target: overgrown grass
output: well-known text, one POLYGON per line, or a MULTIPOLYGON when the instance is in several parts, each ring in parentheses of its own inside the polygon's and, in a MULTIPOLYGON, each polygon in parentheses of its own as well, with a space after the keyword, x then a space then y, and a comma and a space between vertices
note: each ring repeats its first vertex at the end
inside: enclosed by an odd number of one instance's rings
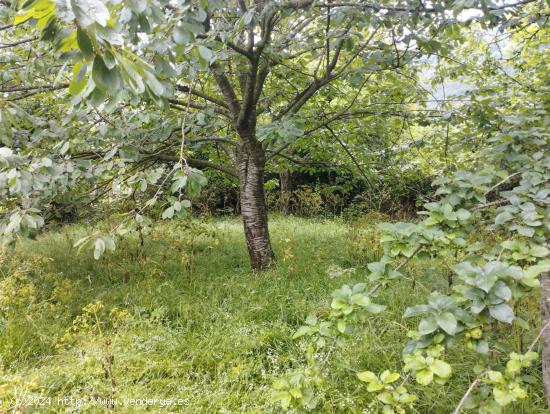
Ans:
MULTIPOLYGON (((376 227, 372 220, 354 223, 274 217, 271 222, 272 238, 280 261, 275 268, 255 274, 249 268, 240 222, 236 218, 189 224, 161 224, 143 238, 143 247, 138 237, 121 241, 115 253, 95 262, 89 251, 78 252, 72 245, 86 230, 82 227, 69 227, 3 252, 0 270, 0 409, 6 409, 24 395, 45 396, 53 400, 36 400, 27 412, 73 412, 78 398, 181 398, 181 405, 168 408, 160 405, 108 407, 87 402, 77 412, 97 413, 102 412, 268 413, 281 411, 271 400, 271 384, 277 376, 302 363, 301 343, 290 338, 310 313, 323 313, 329 306, 330 292, 343 284, 364 280, 366 264, 381 255, 376 227), (333 265, 356 270, 333 278, 326 271, 333 265), (58 405, 58 397, 67 397, 66 405, 58 405)), ((352 372, 359 370, 401 369, 401 351, 407 340, 406 331, 416 323, 400 317, 407 306, 422 302, 433 288, 448 292, 446 263, 442 260, 412 261, 407 270, 407 277, 382 293, 376 302, 386 304, 389 310, 369 320, 349 341, 349 346, 335 354, 335 362, 320 391, 323 397, 315 413, 363 413, 371 397, 352 372)), ((473 379, 474 355, 457 350, 448 356, 456 369, 451 381, 445 386, 423 387, 410 384, 411 391, 419 395, 418 413, 449 413, 473 379)), ((528 398, 505 412, 531 414, 544 411, 539 389, 538 366, 533 369, 538 380, 528 398)), ((517 350, 522 347, 520 327, 507 330, 508 345, 517 350)), ((536 304, 525 304, 522 315, 532 326, 536 325, 536 304)), ((15 412, 25 411, 21 404, 15 412)))

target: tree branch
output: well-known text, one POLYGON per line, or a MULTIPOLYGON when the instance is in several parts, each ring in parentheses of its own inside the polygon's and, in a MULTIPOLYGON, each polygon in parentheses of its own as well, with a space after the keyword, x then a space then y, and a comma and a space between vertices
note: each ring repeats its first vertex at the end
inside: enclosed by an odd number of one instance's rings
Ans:
MULTIPOLYGON (((226 166, 220 165, 207 160, 198 159, 194 158, 186 158, 187 163, 191 166, 199 168, 211 168, 225 173, 234 177, 238 177, 237 173, 230 168, 226 166)), ((180 161, 180 157, 173 155, 162 154, 154 156, 154 159, 165 161, 171 161, 176 162, 180 161)))
POLYGON ((24 39, 13 43, 7 44, 0 44, 0 49, 10 48, 13 47, 23 44, 28 43, 34 41, 38 39, 38 37, 34 37, 32 38, 24 39))
POLYGON ((240 112, 240 104, 237 98, 232 85, 227 76, 222 72, 220 67, 216 63, 213 66, 213 75, 216 82, 221 92, 224 97, 234 119, 236 119, 240 112))
POLYGON ((193 95, 204 99, 210 102, 218 105, 223 107, 227 109, 229 109, 228 105, 222 100, 215 97, 213 97, 203 92, 199 91, 196 90, 187 86, 183 85, 176 84, 176 89, 181 92, 188 93, 192 94, 193 95))

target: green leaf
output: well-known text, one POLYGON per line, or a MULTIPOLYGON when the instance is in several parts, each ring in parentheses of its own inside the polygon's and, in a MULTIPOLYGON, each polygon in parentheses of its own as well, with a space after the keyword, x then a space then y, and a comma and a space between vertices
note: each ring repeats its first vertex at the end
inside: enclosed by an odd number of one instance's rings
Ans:
POLYGON ((289 390, 289 392, 291 395, 293 397, 297 399, 301 399, 303 395, 300 387, 294 387, 289 390))
POLYGON ((370 371, 362 371, 364 372, 359 372, 356 374, 359 380, 365 382, 378 382, 378 378, 376 374, 370 371))
POLYGON ((285 378, 280 378, 276 380, 275 380, 272 386, 275 390, 286 390, 290 388, 290 384, 288 380, 285 378))
POLYGON ((94 257, 97 261, 100 258, 105 251, 106 246, 104 240, 100 238, 97 238, 94 244, 94 257))
POLYGON ((143 72, 145 80, 145 81, 147 85, 153 93, 154 94, 158 97, 164 96, 165 94, 165 89, 163 85, 157 78, 154 74, 147 70, 143 72))
POLYGON ((175 211, 173 207, 169 207, 163 211, 162 215, 162 219, 169 219, 173 218, 175 211))
POLYGON ((311 326, 312 325, 316 325, 318 320, 316 316, 313 314, 309 314, 305 321, 306 323, 307 324, 311 326))
POLYGON ((292 338, 293 339, 297 339, 305 335, 307 335, 311 333, 311 328, 308 326, 301 326, 294 334, 292 338))
POLYGON ((362 293, 357 293, 359 294, 353 294, 350 299, 350 303, 356 304, 360 306, 367 306, 370 302, 370 298, 362 293))
POLYGON ((77 26, 77 41, 79 48, 83 54, 87 59, 91 59, 95 54, 91 40, 85 30, 77 26))
POLYGON ((430 369, 425 369, 420 371, 416 374, 416 380, 419 384, 424 385, 429 385, 433 380, 433 373, 430 369))
POLYGON ((287 391, 279 391, 274 394, 273 398, 275 402, 280 402, 283 409, 286 410, 289 408, 292 401, 292 397, 290 393, 287 391))
POLYGON ((436 319, 437 323, 444 331, 450 335, 455 335, 457 328, 457 321, 454 315, 450 312, 446 312, 440 315, 436 315, 436 319))
POLYGON ((73 12, 79 25, 84 28, 86 28, 94 23, 97 23, 102 26, 106 26, 107 22, 110 17, 109 11, 105 5, 101 0, 70 0, 73 12))
POLYGON ((467 210, 463 209, 459 209, 456 213, 459 220, 461 221, 465 221, 469 219, 471 215, 471 213, 467 210))
POLYGON ((514 401, 514 396, 506 389, 505 389, 498 387, 494 387, 493 390, 493 395, 495 399, 496 402, 501 406, 505 406, 509 404, 514 401))
POLYGON ((116 93, 121 87, 122 82, 118 68, 116 68, 109 70, 105 64, 101 56, 96 55, 93 62, 92 77, 96 85, 102 90, 112 95, 116 93))
POLYGON ((433 332, 438 328, 438 324, 434 317, 428 317, 428 318, 421 320, 419 326, 419 331, 420 335, 425 335, 429 334, 433 332))
POLYGON ((385 385, 382 383, 377 381, 373 381, 368 383, 367 390, 369 392, 376 392, 381 390, 384 389, 385 385))
POLYGON ((83 90, 87 83, 86 74, 87 70, 87 66, 82 62, 77 62, 73 68, 73 76, 69 85, 69 93, 74 96, 78 94, 83 90))
POLYGON ((391 405, 394 401, 392 394, 389 392, 386 391, 381 393, 377 396, 377 399, 385 404, 391 405))
POLYGON ((447 363, 441 360, 436 359, 430 366, 430 369, 439 377, 445 379, 449 378, 451 376, 452 370, 451 366, 447 363))
POLYGON ((371 303, 367 304, 369 305, 364 306, 364 309, 370 313, 375 314, 377 314, 385 310, 387 306, 371 303))
POLYGON ((510 300, 512 296, 512 293, 510 289, 506 284, 506 283, 502 281, 498 281, 493 288, 492 291, 496 296, 506 301, 510 300))
POLYGON ((501 372, 497 371, 489 371, 488 373, 488 377, 491 382, 494 383, 504 383, 505 381, 503 376, 501 372))
POLYGON ((381 381, 385 383, 385 384, 389 384, 394 382, 398 379, 400 378, 400 374, 396 372, 391 373, 389 370, 383 371, 380 377, 381 381))
POLYGON ((514 313, 511 307, 504 303, 488 308, 492 317, 499 321, 507 323, 512 323, 514 317, 514 313))
POLYGON ((192 33, 181 26, 176 26, 173 31, 172 36, 175 42, 180 45, 186 45, 190 43, 193 37, 192 33))
POLYGON ((506 211, 504 211, 496 216, 495 219, 495 224, 500 225, 505 223, 513 219, 514 218, 513 215, 506 211))
POLYGON ((415 305, 417 306, 408 307, 405 311, 404 316, 405 318, 412 317, 427 313, 430 309, 429 306, 425 305, 415 305))
POLYGON ((514 375, 517 373, 519 373, 522 367, 522 363, 518 360, 512 360, 509 360, 506 365, 506 369, 507 373, 514 375))
POLYGON ((536 277, 541 273, 550 271, 550 260, 543 260, 535 265, 530 267, 526 269, 524 273, 524 277, 531 279, 536 277))
POLYGON ((199 45, 198 49, 201 57, 208 62, 212 62, 211 61, 213 57, 213 52, 208 48, 202 45, 199 45))

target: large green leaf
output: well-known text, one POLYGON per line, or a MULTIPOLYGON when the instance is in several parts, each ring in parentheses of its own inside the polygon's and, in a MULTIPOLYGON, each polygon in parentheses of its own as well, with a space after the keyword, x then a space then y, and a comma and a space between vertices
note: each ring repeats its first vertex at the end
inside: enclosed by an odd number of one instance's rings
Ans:
POLYGON ((507 323, 511 323, 514 319, 514 313, 512 309, 509 305, 503 303, 489 308, 490 313, 496 320, 507 323))
POLYGON ((102 26, 106 26, 107 22, 110 17, 109 11, 105 4, 100 0, 70 0, 73 12, 79 25, 83 28, 87 28, 94 23, 97 23, 102 26))
POLYGON ((454 315, 450 312, 446 312, 442 314, 436 315, 436 319, 437 323, 444 331, 450 335, 455 335, 457 328, 457 321, 454 315))
POLYGON ((110 70, 106 66, 102 57, 97 54, 93 62, 92 77, 96 85, 101 89, 111 95, 115 94, 121 89, 122 83, 120 73, 117 67, 110 70))

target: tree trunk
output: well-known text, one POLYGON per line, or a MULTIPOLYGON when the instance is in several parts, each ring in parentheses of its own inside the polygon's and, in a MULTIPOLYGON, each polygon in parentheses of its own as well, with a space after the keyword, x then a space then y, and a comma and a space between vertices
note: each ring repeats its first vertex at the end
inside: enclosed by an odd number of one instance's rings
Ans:
MULTIPOLYGON (((544 394, 548 405, 550 405, 550 329, 545 329, 542 333, 542 366, 543 380, 544 394)), ((546 272, 541 275, 541 298, 540 302, 541 314, 541 330, 550 323, 550 272, 546 272)))
POLYGON ((240 182, 240 205, 247 245, 252 267, 255 269, 264 269, 270 266, 274 262, 275 258, 271 245, 268 228, 268 221, 264 187, 264 174, 265 158, 260 142, 256 145, 252 144, 242 144, 237 157, 238 165, 238 171, 240 182))
POLYGON ((289 214, 290 208, 290 201, 291 179, 291 175, 288 170, 284 170, 284 171, 280 173, 280 190, 281 206, 282 210, 285 214, 289 214))

